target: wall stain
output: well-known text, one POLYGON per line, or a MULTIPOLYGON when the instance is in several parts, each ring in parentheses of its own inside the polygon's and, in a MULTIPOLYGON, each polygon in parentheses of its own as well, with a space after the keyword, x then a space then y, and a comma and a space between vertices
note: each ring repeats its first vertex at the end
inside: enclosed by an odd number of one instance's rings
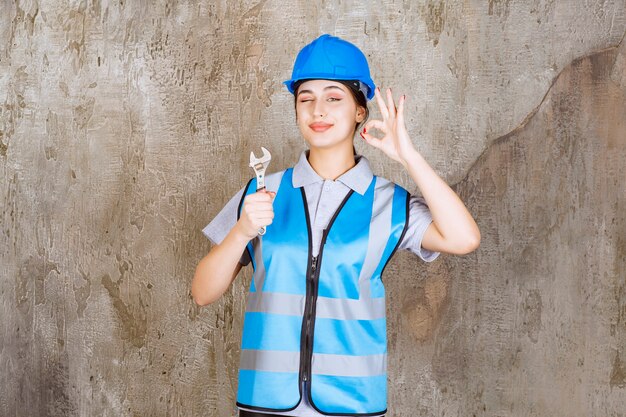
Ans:
POLYGON ((440 308, 447 296, 448 280, 446 276, 437 275, 427 280, 422 287, 416 289, 416 290, 405 293, 401 309, 401 316, 414 339, 419 342, 424 342, 432 337, 433 332, 440 318, 440 308))
POLYGON ((69 59, 76 75, 86 62, 85 30, 86 22, 86 4, 80 3, 77 9, 69 10, 62 14, 62 29, 67 41, 64 52, 69 52, 69 59))
POLYGON ((626 36, 626 32, 625 32, 618 46, 619 52, 614 61, 612 70, 610 78, 612 82, 616 83, 622 90, 626 92, 626 43, 623 41, 626 36))
POLYGON ((530 290, 528 293, 524 301, 523 308, 523 318, 522 331, 528 335, 532 342, 536 343, 538 340, 538 335, 541 329, 542 299, 539 290, 530 290))
MULTIPOLYGON (((107 290, 112 300, 115 309, 118 315, 122 330, 122 338, 128 341, 134 346, 138 348, 144 346, 147 330, 147 324, 145 308, 139 294, 139 299, 136 305, 128 305, 122 301, 119 288, 124 278, 119 278, 121 279, 114 283, 108 273, 101 277, 101 283, 107 290)), ((120 268, 125 269, 122 265, 120 268)))
POLYGON ((48 357, 40 359, 45 363, 39 365, 39 379, 31 382, 38 387, 36 394, 39 402, 39 416, 78 416, 76 405, 71 401, 70 389, 69 356, 65 353, 56 357, 48 357))
POLYGON ((17 127, 24 114, 24 110, 27 106, 25 99, 27 82, 29 75, 26 71, 26 66, 22 65, 17 68, 9 82, 6 94, 6 102, 0 106, 0 156, 6 157, 11 138, 15 133, 17 127))
POLYGON ((87 299, 89 298, 91 291, 91 283, 88 275, 81 268, 80 273, 81 278, 84 282, 82 286, 76 286, 76 280, 72 283, 74 295, 75 300, 77 304, 77 314, 79 318, 83 318, 84 311, 87 305, 87 299))
POLYGON ((81 129, 85 129, 87 125, 93 114, 94 106, 95 102, 95 98, 91 97, 85 99, 83 103, 73 108, 74 123, 81 129))
POLYGON ((36 305, 44 304, 46 300, 45 295, 45 280, 50 272, 54 271, 60 275, 58 264, 50 261, 44 258, 36 257, 31 255, 24 261, 20 267, 15 288, 16 300, 18 307, 22 305, 33 297, 36 305), (34 283, 34 288, 32 288, 32 283, 34 283))
POLYGON ((502 18, 502 20, 507 20, 509 13, 509 0, 489 0, 488 9, 488 16, 496 15, 502 18))
POLYGON ((17 172, 14 172, 12 178, 7 177, 6 192, 4 199, 4 206, 2 212, 2 216, 0 224, 3 232, 6 237, 5 242, 7 253, 10 248, 16 251, 17 244, 16 240, 19 234, 18 232, 19 214, 17 199, 18 191, 17 193, 18 181, 17 172), (9 243, 10 237, 13 237, 13 242, 9 243))
POLYGON ((419 5, 419 11, 426 25, 428 32, 429 40, 432 40, 434 48, 438 45, 439 39, 446 22, 446 15, 445 2, 442 1, 428 0, 425 5, 419 5))
POLYGON ((246 11, 242 16, 240 20, 245 20, 253 17, 254 18, 258 18, 261 11, 267 1, 268 0, 261 0, 261 1, 246 11))
POLYGON ((619 349, 616 353, 612 371, 610 377, 610 385, 613 389, 613 387, 626 388, 626 368, 622 362, 620 356, 619 349))

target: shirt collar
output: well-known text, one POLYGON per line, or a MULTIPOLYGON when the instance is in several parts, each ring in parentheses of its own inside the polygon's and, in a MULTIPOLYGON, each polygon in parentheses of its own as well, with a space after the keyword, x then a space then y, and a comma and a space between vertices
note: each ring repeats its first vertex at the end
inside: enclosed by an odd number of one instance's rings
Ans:
MULTIPOLYGON (((368 159, 364 155, 356 154, 355 159, 356 165, 336 179, 340 181, 351 189, 362 195, 366 192, 373 178, 373 174, 370 167, 368 159)), ((292 182, 294 187, 301 187, 318 182, 323 182, 324 180, 311 166, 308 160, 309 151, 308 149, 301 152, 299 160, 293 169, 292 182)))

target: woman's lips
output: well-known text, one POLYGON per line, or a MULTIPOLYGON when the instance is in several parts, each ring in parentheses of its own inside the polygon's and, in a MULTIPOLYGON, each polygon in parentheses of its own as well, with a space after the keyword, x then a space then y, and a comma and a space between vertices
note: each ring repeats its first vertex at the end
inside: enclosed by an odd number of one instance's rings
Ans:
POLYGON ((323 132, 327 130, 334 125, 331 124, 315 123, 310 125, 309 125, 312 130, 316 132, 323 132))

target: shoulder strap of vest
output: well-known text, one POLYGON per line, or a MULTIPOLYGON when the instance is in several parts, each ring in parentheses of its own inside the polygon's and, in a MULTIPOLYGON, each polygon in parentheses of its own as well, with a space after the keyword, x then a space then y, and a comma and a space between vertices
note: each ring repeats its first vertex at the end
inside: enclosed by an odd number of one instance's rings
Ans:
MULTIPOLYGON (((237 221, 240 219, 240 215, 243 203, 246 196, 247 195, 251 185, 256 182, 256 177, 252 177, 248 182, 244 189, 237 208, 237 221)), ((256 269, 256 263, 253 254, 253 250, 252 243, 248 242, 246 246, 246 250, 248 253, 253 269, 256 269)))
MULTIPOLYGON (((237 220, 239 220, 242 207, 245 197, 249 194, 257 191, 253 188, 256 187, 257 180, 256 177, 251 177, 244 189, 237 208, 237 220), (252 189, 249 187, 253 187, 252 189)), ((289 171, 294 169, 292 167, 284 170, 271 173, 271 175, 279 174, 282 172, 283 174, 289 171)), ((266 174, 266 185, 269 180, 267 179, 270 174, 266 174)))
POLYGON ((394 248, 386 262, 381 271, 380 276, 381 282, 383 279, 383 274, 385 269, 392 257, 393 257, 404 237, 408 228, 409 220, 409 204, 411 195, 408 191, 398 184, 393 184, 396 188, 396 192, 405 192, 405 213, 404 226, 400 236, 394 248))
POLYGON ((243 203, 245 198, 248 193, 248 190, 253 181, 257 178, 253 177, 247 183, 245 188, 244 189, 238 205, 237 212, 237 220, 241 219, 240 218, 240 214, 243 203))

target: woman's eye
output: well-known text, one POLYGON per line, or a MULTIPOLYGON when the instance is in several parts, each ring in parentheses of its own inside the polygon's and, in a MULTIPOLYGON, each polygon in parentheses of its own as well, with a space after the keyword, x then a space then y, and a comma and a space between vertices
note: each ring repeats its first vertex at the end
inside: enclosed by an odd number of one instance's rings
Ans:
MULTIPOLYGON (((327 99, 331 101, 340 101, 341 99, 342 98, 331 97, 327 99)), ((299 101, 302 103, 312 101, 314 101, 311 99, 303 99, 299 101)))

